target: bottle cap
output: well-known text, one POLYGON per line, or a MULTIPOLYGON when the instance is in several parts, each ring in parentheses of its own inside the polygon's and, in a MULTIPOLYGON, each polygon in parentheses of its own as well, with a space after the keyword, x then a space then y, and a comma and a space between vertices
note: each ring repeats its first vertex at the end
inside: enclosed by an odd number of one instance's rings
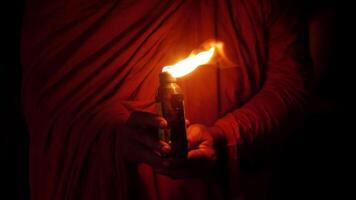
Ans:
POLYGON ((161 74, 160 72, 159 79, 160 77, 160 82, 161 84, 174 83, 176 82, 176 78, 171 75, 170 73, 166 72, 162 72, 161 74))

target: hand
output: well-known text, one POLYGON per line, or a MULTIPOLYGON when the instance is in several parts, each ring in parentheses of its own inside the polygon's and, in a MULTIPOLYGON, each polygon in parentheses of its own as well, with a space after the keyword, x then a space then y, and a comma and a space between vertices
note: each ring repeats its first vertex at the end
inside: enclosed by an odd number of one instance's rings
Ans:
POLYGON ((173 178, 185 178, 190 177, 203 176, 210 173, 213 168, 214 168, 217 157, 216 151, 215 147, 217 143, 224 140, 224 135, 221 129, 217 127, 207 127, 203 125, 199 124, 194 124, 189 126, 187 130, 187 135, 189 150, 188 155, 188 159, 183 161, 176 161, 172 160, 167 164, 171 164, 168 168, 164 169, 160 172, 173 178))
POLYGON ((216 154, 214 146, 214 139, 212 133, 210 133, 210 129, 207 127, 203 125, 199 124, 194 124, 190 126, 189 126, 187 130, 188 150, 189 148, 188 156, 188 160, 199 159, 201 159, 214 162, 216 159, 216 154))
POLYGON ((167 121, 163 118, 157 115, 145 112, 136 111, 131 114, 128 120, 127 124, 123 128, 121 136, 121 140, 122 150, 123 155, 126 160, 132 163, 145 163, 149 165, 154 169, 161 169, 168 165, 168 161, 162 157, 162 154, 167 154, 170 150, 170 146, 166 143, 159 140, 158 135, 157 128, 167 128, 167 121))

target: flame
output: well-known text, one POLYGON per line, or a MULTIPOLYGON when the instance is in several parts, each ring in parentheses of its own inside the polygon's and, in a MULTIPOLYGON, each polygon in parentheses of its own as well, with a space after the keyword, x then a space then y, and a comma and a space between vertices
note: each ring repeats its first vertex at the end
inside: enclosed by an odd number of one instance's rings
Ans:
POLYGON ((165 66, 162 70, 163 72, 167 72, 171 74, 173 76, 177 78, 184 76, 189 73, 193 71, 198 67, 201 65, 207 64, 215 53, 216 46, 215 44, 211 44, 208 46, 212 46, 208 50, 200 52, 196 54, 193 53, 185 59, 184 59, 173 65, 165 66))

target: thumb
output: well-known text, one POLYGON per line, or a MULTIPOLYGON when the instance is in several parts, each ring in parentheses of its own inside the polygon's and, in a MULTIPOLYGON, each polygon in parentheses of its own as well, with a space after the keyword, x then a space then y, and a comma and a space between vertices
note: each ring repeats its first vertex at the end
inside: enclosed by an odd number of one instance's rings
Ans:
POLYGON ((216 160, 216 154, 214 150, 212 149, 197 149, 189 151, 188 155, 188 159, 190 160, 199 159, 216 160))

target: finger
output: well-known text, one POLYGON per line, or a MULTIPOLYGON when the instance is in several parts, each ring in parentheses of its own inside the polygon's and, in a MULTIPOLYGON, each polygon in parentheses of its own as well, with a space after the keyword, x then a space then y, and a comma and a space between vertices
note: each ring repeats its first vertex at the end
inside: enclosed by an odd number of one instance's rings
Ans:
POLYGON ((141 157, 143 162, 150 165, 151 166, 155 169, 161 169, 167 167, 169 164, 170 163, 163 158, 159 156, 153 152, 149 151, 143 151, 141 155, 143 156, 141 157))
POLYGON ((167 155, 170 153, 171 149, 170 145, 167 143, 161 140, 160 140, 156 137, 155 137, 148 133, 142 132, 140 133, 138 133, 133 139, 144 146, 148 149, 152 151, 161 156, 167 155))
POLYGON ((149 165, 155 169, 160 169, 165 167, 168 166, 168 162, 164 159, 152 151, 149 150, 144 146, 139 143, 132 142, 134 143, 127 145, 125 156, 127 160, 134 162, 141 163, 145 163, 149 165))
POLYGON ((190 124, 190 121, 187 119, 185 119, 185 124, 187 128, 190 124))
POLYGON ((168 122, 162 117, 157 115, 155 115, 148 113, 148 115, 144 115, 142 118, 142 124, 145 126, 150 126, 158 128, 166 128, 168 126, 168 122))
POLYGON ((191 160, 200 159, 204 159, 212 161, 215 161, 216 159, 216 154, 214 150, 212 149, 196 149, 188 152, 188 159, 191 160))
POLYGON ((139 111, 134 111, 131 115, 128 121, 128 124, 132 127, 136 127, 145 128, 149 126, 160 128, 166 128, 168 124, 166 120, 162 117, 158 115, 151 113, 139 111))
POLYGON ((201 126, 195 125, 193 124, 187 128, 187 133, 188 149, 194 149, 198 147, 201 142, 201 132, 204 131, 201 126))
POLYGON ((169 155, 172 150, 171 146, 166 142, 161 140, 160 141, 161 147, 160 151, 161 155, 165 157, 169 155))

